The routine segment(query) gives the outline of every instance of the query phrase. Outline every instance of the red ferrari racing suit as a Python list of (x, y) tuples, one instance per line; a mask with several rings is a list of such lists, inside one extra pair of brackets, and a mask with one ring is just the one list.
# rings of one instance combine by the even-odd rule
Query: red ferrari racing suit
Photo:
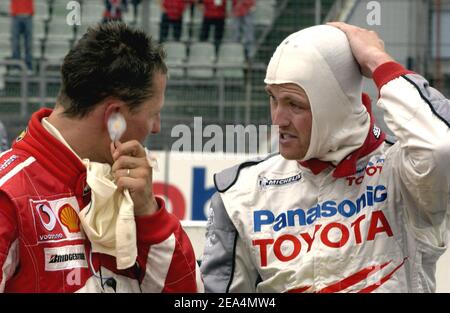
[(41, 119), (49, 115), (52, 110), (42, 109), (33, 115), (25, 132), (17, 138), (11, 149), (0, 155), (0, 292), (195, 292), (201, 290), (202, 286), (198, 279), (196, 259), (190, 242), (176, 217), (167, 211), (162, 200), (157, 198), (160, 209), (152, 215), (136, 217), (136, 224), (138, 257), (134, 266), (125, 270), (117, 270), (115, 258), (108, 255), (91, 252), (90, 242), (83, 233), (77, 213), (90, 202), (90, 192), (86, 182), (86, 169), (78, 158), (62, 143), (45, 130), (41, 123)]

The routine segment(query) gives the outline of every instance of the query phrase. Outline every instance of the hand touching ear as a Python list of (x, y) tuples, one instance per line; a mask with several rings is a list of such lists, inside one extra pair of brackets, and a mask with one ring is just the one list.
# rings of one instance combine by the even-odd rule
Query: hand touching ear
[(112, 142), (110, 147), (113, 160), (112, 172), (115, 178), (118, 187), (120, 191), (128, 189), (134, 204), (135, 216), (152, 214), (158, 210), (158, 205), (154, 196), (152, 186), (152, 178), (153, 170), (148, 161), (146, 152), (143, 146), (137, 140), (133, 140), (123, 143), (118, 141)]

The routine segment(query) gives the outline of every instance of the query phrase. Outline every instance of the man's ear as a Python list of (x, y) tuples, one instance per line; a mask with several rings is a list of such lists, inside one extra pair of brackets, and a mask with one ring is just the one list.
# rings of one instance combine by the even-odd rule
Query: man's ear
[(125, 104), (122, 102), (113, 101), (105, 103), (104, 111), (104, 116), (106, 124), (106, 129), (110, 139), (114, 142), (120, 139), (126, 130), (127, 124), (124, 116), (122, 112)]
[(105, 103), (104, 116), (103, 115), (104, 123), (104, 127), (107, 128), (108, 121), (114, 113), (117, 113), (122, 111), (122, 107), (123, 105), (120, 101), (116, 100), (109, 100)]

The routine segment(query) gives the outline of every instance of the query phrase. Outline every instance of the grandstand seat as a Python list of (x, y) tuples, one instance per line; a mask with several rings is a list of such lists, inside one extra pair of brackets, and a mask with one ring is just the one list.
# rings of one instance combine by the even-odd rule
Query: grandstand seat
[(159, 39), (160, 23), (154, 22), (150, 22), (149, 29), (150, 27), (149, 33), (154, 40), (158, 41)]
[(89, 24), (87, 25), (94, 24), (100, 22), (101, 22), (102, 18), (101, 11), (100, 12), (93, 10), (89, 10), (85, 8), (82, 9), (81, 18), (81, 24), (80, 26), (84, 24)]
[(44, 20), (48, 20), (49, 18), (49, 12), (48, 1), (44, 0), (36, 0), (34, 1), (35, 13), (35, 18), (37, 19)]
[[(0, 37), (0, 41), (10, 40), (11, 34), (11, 19), (8, 17), (0, 17), (0, 30), (1, 28)], [(41, 19), (34, 18), (33, 21), (33, 37), (36, 38), (42, 38), (44, 35), (44, 21)]]
[(229, 41), (233, 40), (234, 30), (234, 22), (232, 18), (227, 18), (225, 19), (224, 36), (224, 41)]
[[(231, 78), (240, 79), (244, 78), (245, 56), (244, 46), (240, 43), (229, 43), (222, 43), (219, 49), (217, 63), (218, 67), (217, 72), (217, 76), (222, 76), (227, 78)], [(229, 66), (231, 68), (225, 68)]]
[(45, 44), (45, 50), (44, 57), (46, 60), (55, 61), (60, 61), (63, 59), (70, 49), (70, 41), (68, 40), (55, 40), (51, 38), (48, 38)]
[(10, 36), (11, 30), (10, 32), (11, 23), (11, 19), (8, 17), (6, 17), (0, 16), (0, 30), (1, 28), (0, 37), (0, 41), (8, 41), (10, 40)]
[(268, 26), (272, 24), (273, 22), (274, 14), (275, 10), (274, 6), (274, 2), (270, 1), (256, 1), (256, 5), (254, 13), (254, 24), (258, 26)]
[[(194, 78), (210, 78), (214, 77), (215, 53), (215, 47), (213, 43), (207, 42), (195, 42), (190, 46), (190, 50), (187, 65), (188, 63), (187, 74), (188, 76)], [(195, 68), (199, 66), (203, 68)]]
[(199, 37), (202, 22), (203, 18), (203, 14), (197, 6), (191, 7), (192, 6), (187, 6), (183, 14), (183, 22), (182, 35), (181, 40), (186, 42), (197, 41)]
[(162, 14), (160, 6), (157, 2), (158, 1), (151, 1), (149, 11), (150, 9), (149, 16), (150, 14), (149, 18), (151, 23), (160, 23), (161, 19), (161, 14)]
[(184, 77), (184, 68), (176, 67), (174, 68), (170, 66), (174, 66), (182, 65), (185, 63), (187, 56), (187, 48), (185, 43), (179, 42), (165, 42), (164, 45), (167, 55), (166, 61), (169, 69), (169, 75), (173, 77)]
[(75, 26), (76, 34), (75, 39), (77, 40), (81, 38), (87, 31), (89, 27), (94, 25), (97, 23), (83, 23), (82, 21), (81, 25), (79, 25)]
[[(191, 22), (198, 25), (202, 23), (203, 18), (203, 14), (201, 10), (196, 6), (194, 5), (193, 9), (191, 6), (187, 6), (184, 12), (183, 13), (183, 23), (189, 23)], [(192, 12), (190, 11), (193, 10)]]
[[(67, 5), (68, 1), (51, 1), (52, 14), (53, 15), (49, 17), (52, 19), (56, 18), (57, 19), (64, 17), (64, 20), (68, 12), (67, 7)], [(93, 1), (85, 1), (84, 0), (83, 5), (86, 5), (87, 2), (95, 2)]]
[(84, 0), (82, 6), (81, 6), (83, 13), (91, 13), (89, 14), (95, 15), (99, 18), (101, 17), (105, 8), (104, 1), (100, 1)]
[(10, 41), (9, 39), (7, 40), (1, 40), (0, 43), (0, 60), (2, 60), (6, 58), (10, 58), (11, 56), (11, 48)]
[(180, 40), (184, 42), (191, 42), (198, 41), (200, 30), (200, 26), (198, 25), (187, 23), (183, 23), (182, 28), (182, 32)]
[(123, 13), (122, 18), (123, 22), (129, 25), (135, 26), (136, 25), (141, 25), (142, 23), (142, 18), (140, 13), (138, 11), (136, 18), (137, 19), (135, 19), (132, 7), (131, 5), (128, 10), (128, 11)]
[[(0, 91), (3, 90), (4, 90), (5, 86), (5, 82), (4, 77), (6, 73), (6, 66), (4, 66), (0, 65)], [(0, 59), (1, 61), (1, 57)]]
[(33, 39), (43, 39), (45, 36), (45, 24), (44, 20), (40, 19), (34, 19), (33, 22)]
[(92, 1), (84, 0), (84, 1), (81, 6), (81, 24), (94, 24), (100, 22), (102, 19), (104, 9), (105, 9), (103, 1)]
[(57, 40), (55, 39), (64, 40), (68, 40), (73, 38), (74, 34), (74, 28), (72, 25), (68, 25), (65, 19), (64, 20), (57, 18), (59, 19), (52, 19), (48, 25), (48, 29), (47, 38), (49, 38), (52, 40)]
[[(6, 23), (2, 24), (3, 19), (1, 17), (0, 19), (2, 22), (0, 22), (0, 28), (8, 30), (6, 32), (1, 34), (0, 39), (0, 60), (11, 57), (12, 55), (11, 38), (9, 30), (10, 20), (8, 17)], [(34, 29), (33, 34), (33, 58), (40, 58), (41, 55), (40, 50), (40, 40), (44, 35), (44, 21), (37, 19), (33, 19), (33, 26)], [(22, 56), (24, 52), (22, 42), (21, 47)], [(6, 28), (2, 28), (4, 24)]]
[(6, 14), (9, 13), (10, 9), (10, 5), (9, 1), (0, 1), (0, 13)]
[(41, 59), (42, 57), (42, 53), (41, 48), (42, 44), (41, 43), (41, 39), (34, 39), (33, 41), (33, 45), (32, 49), (33, 53), (33, 58), (36, 59)]

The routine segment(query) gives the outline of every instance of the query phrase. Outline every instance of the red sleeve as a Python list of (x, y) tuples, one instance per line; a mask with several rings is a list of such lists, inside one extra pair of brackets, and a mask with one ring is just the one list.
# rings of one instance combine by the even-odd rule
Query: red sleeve
[[(156, 198), (160, 210), (149, 216), (142, 216), (136, 217), (137, 236), (138, 248), (138, 262), (142, 270), (140, 279), (146, 289), (155, 292), (197, 292), (200, 288), (197, 287), (196, 272), (197, 271), (195, 254), (190, 241), (187, 235), (184, 231), (177, 217), (167, 211), (164, 202), (161, 198), (157, 197)], [(147, 285), (152, 283), (153, 287)]]
[(173, 254), (172, 259), (166, 279), (164, 288), (161, 292), (168, 293), (192, 293), (199, 292), (199, 288), (197, 287), (196, 272), (198, 269), (196, 266), (196, 261), (194, 251), (189, 238), (180, 225), (179, 229), (175, 232), (176, 242), (175, 250)]
[(145, 216), (139, 216), (135, 217), (136, 222), (137, 238), (138, 243), (150, 244), (154, 244), (162, 242), (166, 239), (178, 228), (179, 222), (177, 218), (171, 214), (166, 210), (164, 200), (158, 197), (155, 197), (159, 207), (158, 211), (151, 215)]
[(401, 64), (394, 62), (387, 62), (377, 67), (373, 73), (373, 79), (379, 91), (380, 91), (383, 86), (390, 81), (403, 75), (415, 73), (404, 68)]
[(5, 287), (6, 281), (9, 277), (3, 277), (4, 273), (8, 274), (13, 272), (14, 268), (11, 268), (13, 265), (10, 260), (7, 261), (8, 257), (11, 253), (10, 252), (11, 246), (15, 240), (18, 236), (17, 228), (17, 224), (15, 215), (14, 206), (7, 196), (0, 192), (0, 292), (3, 292)]

